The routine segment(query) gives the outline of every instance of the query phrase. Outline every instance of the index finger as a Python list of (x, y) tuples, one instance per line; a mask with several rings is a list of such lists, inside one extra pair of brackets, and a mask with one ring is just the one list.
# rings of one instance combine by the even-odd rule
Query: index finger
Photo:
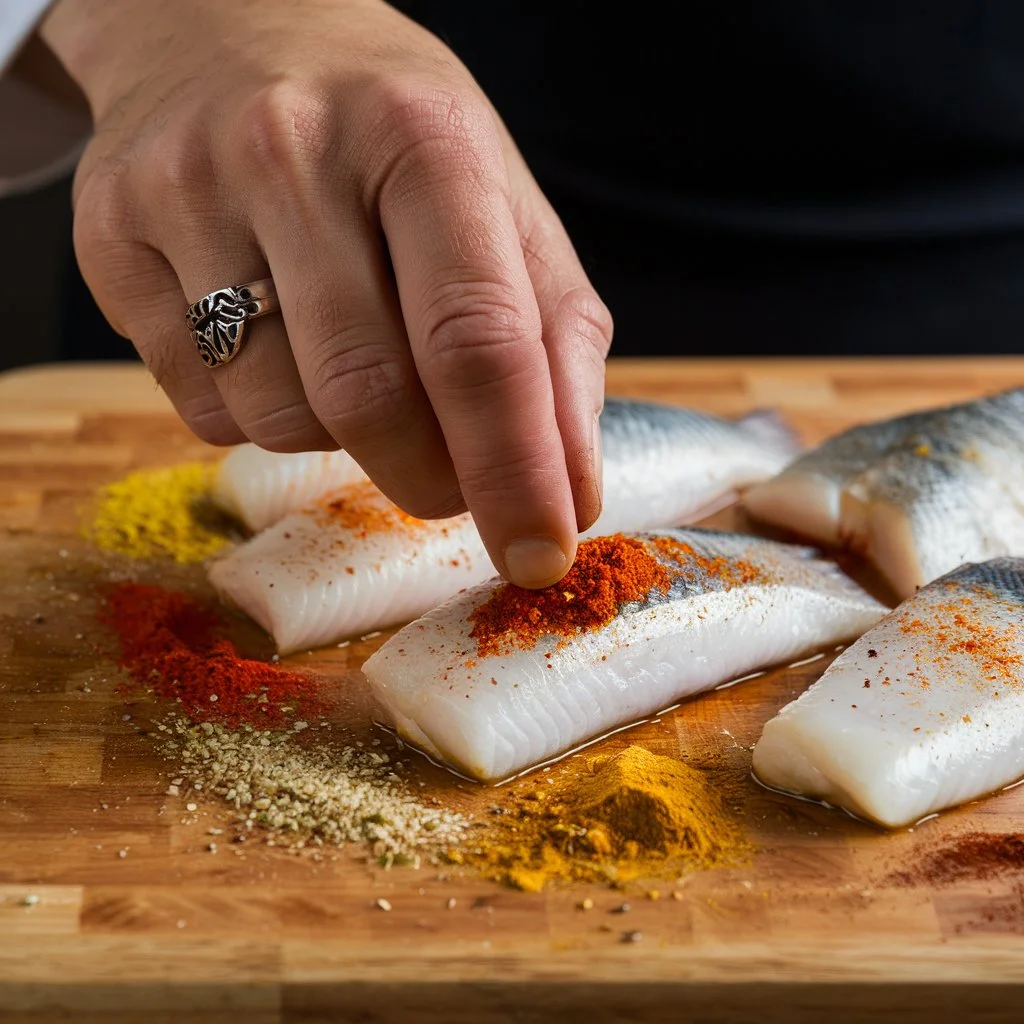
[(508, 197), (507, 173), (494, 125), (486, 109), (452, 115), (457, 101), (446, 95), (433, 101), (442, 105), (445, 121), (440, 126), (427, 108), (423, 136), (395, 165), (381, 192), (381, 219), (389, 244), (400, 300), (417, 369), (443, 432), (466, 501), (494, 563), (509, 580), (527, 588), (548, 585), (560, 579), (572, 564), (576, 547), (576, 518), (537, 304)]

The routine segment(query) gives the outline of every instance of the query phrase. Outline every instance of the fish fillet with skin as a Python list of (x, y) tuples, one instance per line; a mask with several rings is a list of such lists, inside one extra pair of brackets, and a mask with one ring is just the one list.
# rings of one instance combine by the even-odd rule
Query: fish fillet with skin
[[(212, 565), (208, 576), (223, 598), (246, 612), (274, 637), (280, 653), (320, 646), (415, 618), (463, 588), (486, 580), (496, 571), (469, 515), (427, 523), (402, 514), (366, 478), (292, 512)], [(609, 532), (676, 525), (756, 476), (766, 477), (784, 463), (793, 444), (789, 430), (771, 414), (758, 414), (736, 424), (685, 409), (610, 398), (603, 414), (605, 509), (598, 525)], [(249, 454), (258, 481), (270, 481), (273, 464)], [(257, 510), (268, 516), (267, 487), (259, 501), (250, 502), (250, 520)], [(373, 529), (363, 529), (358, 521), (360, 507), (373, 519)], [(294, 475), (306, 486), (309, 479), (299, 471)]]
[[(644, 529), (690, 522), (734, 500), (741, 487), (774, 475), (795, 455), (798, 447), (793, 432), (776, 412), (759, 411), (733, 421), (685, 408), (626, 399), (608, 398), (600, 419), (604, 457), (605, 502), (602, 515), (587, 535), (630, 529)], [(230, 452), (220, 464), (212, 498), (222, 510), (240, 519), (253, 533), (261, 531), (286, 515), (347, 484), (367, 479), (358, 465), (345, 451), (283, 454), (268, 452), (252, 444), (243, 444)]]
[(534, 644), (516, 643), (498, 653), (480, 653), (471, 615), (505, 585), (495, 579), (458, 595), (396, 633), (362, 666), (377, 700), (402, 737), (456, 769), (483, 781), (501, 780), (720, 683), (859, 635), (887, 610), (812, 549), (733, 534), (691, 529), (632, 535), (669, 571), (673, 581), (666, 594), (654, 588), (645, 600), (622, 606), (608, 625), (568, 637), (548, 636)]
[(219, 508), (243, 522), (252, 532), (256, 533), (275, 523), (285, 515), (342, 486), (367, 479), (362, 470), (345, 450), (329, 452), (277, 453), (267, 451), (254, 444), (243, 444), (234, 449), (221, 461), (210, 497)]
[(817, 543), (844, 547), (870, 558), (901, 598), (966, 561), (981, 561), (1001, 555), (1024, 555), (1024, 389), (1015, 389), (988, 398), (857, 427), (834, 438), (796, 460), (774, 479), (751, 487), (743, 497), (744, 506), (755, 518), (793, 531)]
[(910, 824), (930, 814), (998, 790), (1024, 776), (1024, 558), (1003, 558), (962, 566), (924, 588), (838, 656), (817, 682), (766, 724), (752, 755), (757, 778), (773, 788), (826, 801), (891, 829)]
[(584, 537), (689, 524), (733, 502), (744, 487), (775, 475), (795, 456), (799, 448), (794, 432), (777, 413), (760, 410), (734, 421), (685, 408), (648, 402), (609, 398), (600, 417), (603, 458), (604, 500), (601, 515)]

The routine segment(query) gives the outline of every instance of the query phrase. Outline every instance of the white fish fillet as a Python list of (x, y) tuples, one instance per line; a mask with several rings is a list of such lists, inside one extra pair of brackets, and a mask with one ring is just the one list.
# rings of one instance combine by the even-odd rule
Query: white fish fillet
[(281, 654), (312, 648), (409, 620), (459, 590), (495, 573), (470, 515), (427, 522), (404, 515), (369, 481), (339, 490), (276, 523), (210, 566), (209, 578), (224, 600), (243, 609), (273, 637)]
[[(463, 588), (490, 578), (496, 571), (469, 516), (438, 522), (413, 521), (395, 512), (393, 536), (381, 529), (364, 533), (323, 510), (349, 492), (342, 487), (324, 501), (316, 501), (278, 521), (213, 565), (209, 577), (223, 598), (241, 608), (272, 634), (281, 653), (323, 645), (414, 618)], [(691, 410), (622, 399), (608, 399), (601, 421), (605, 448), (605, 509), (596, 527), (611, 532), (677, 525), (706, 511), (709, 504), (731, 500), (737, 487), (755, 478), (765, 478), (783, 465), (795, 449), (791, 430), (773, 413), (758, 413), (734, 423)], [(252, 446), (242, 446), (230, 474), (221, 475), (230, 481), (251, 526), (272, 520), (289, 508), (300, 493), (312, 493), (326, 478), (327, 455), (267, 457)], [(380, 514), (394, 508), (364, 476), (352, 494)], [(342, 453), (331, 453), (330, 472), (356, 472), (358, 467)]]
[(255, 534), (292, 512), (327, 493), (350, 483), (365, 480), (366, 475), (346, 451), (295, 453), (272, 453), (252, 444), (243, 444), (233, 449), (220, 463), (211, 497), (218, 507), (239, 519)]
[(854, 814), (892, 828), (910, 824), (934, 812), (992, 792), (1024, 776), (1024, 559), (1004, 558), (963, 566), (922, 589), (840, 655), (813, 686), (767, 723), (752, 755), (755, 774), (768, 786), (840, 805)]
[(1002, 555), (1024, 555), (1024, 389), (1016, 389), (973, 402), (923, 412), (853, 428), (797, 459), (774, 479), (753, 486), (744, 494), (744, 505), (753, 517), (791, 530), (819, 544), (846, 547), (871, 559), (901, 598), (966, 561), (975, 562)]
[[(676, 576), (666, 596), (655, 590), (647, 601), (624, 606), (607, 626), (561, 641), (553, 636), (506, 654), (479, 655), (470, 615), (504, 584), (494, 580), (458, 595), (396, 633), (362, 667), (382, 708), (405, 739), (466, 774), (482, 780), (500, 780), (687, 697), (753, 671), (859, 635), (887, 610), (811, 549), (711, 531), (685, 530), (660, 533), (693, 549), (676, 564), (652, 547), (654, 534), (636, 534)], [(720, 558), (748, 581), (727, 585), (706, 563)]]
[(694, 410), (648, 402), (608, 398), (600, 419), (603, 453), (604, 502), (600, 518), (583, 536), (593, 536), (690, 524), (735, 501), (745, 487), (773, 476), (792, 460), (800, 448), (793, 431), (776, 412), (762, 410), (733, 421)]

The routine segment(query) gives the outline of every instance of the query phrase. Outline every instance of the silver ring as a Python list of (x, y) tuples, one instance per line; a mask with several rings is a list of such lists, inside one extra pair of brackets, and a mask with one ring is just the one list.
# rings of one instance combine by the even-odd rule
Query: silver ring
[(280, 305), (272, 278), (246, 284), (223, 288), (209, 293), (190, 305), (186, 313), (186, 320), (195, 346), (205, 365), (212, 368), (230, 362), (240, 351), (248, 321), (280, 311)]

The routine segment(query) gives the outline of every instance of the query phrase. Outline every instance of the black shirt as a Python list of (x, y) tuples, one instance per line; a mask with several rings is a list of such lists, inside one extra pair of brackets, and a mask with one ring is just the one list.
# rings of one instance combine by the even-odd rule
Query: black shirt
[(616, 318), (616, 351), (627, 353), (1018, 351), (1024, 312), (1024, 6), (1012, 0), (757, 0), (661, 5), (407, 0), (396, 5), (439, 35), (466, 62), (505, 120), (536, 176), (562, 216), (595, 282)]

